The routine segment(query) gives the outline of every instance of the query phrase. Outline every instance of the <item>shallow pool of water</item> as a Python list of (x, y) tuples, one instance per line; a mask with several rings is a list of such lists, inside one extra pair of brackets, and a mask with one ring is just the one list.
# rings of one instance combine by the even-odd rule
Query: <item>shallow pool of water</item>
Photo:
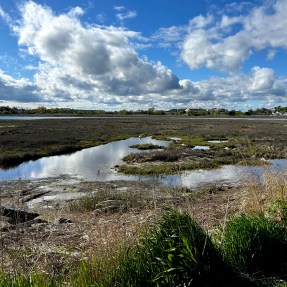
[(221, 143), (226, 143), (229, 141), (227, 140), (210, 140), (207, 142), (212, 143), (216, 143), (214, 144)]
[(191, 189), (203, 186), (212, 185), (235, 185), (250, 180), (254, 180), (259, 181), (263, 179), (264, 173), (268, 171), (277, 173), (287, 171), (287, 159), (277, 159), (275, 160), (271, 160), (269, 165), (261, 166), (252, 166), (230, 165), (226, 165), (219, 168), (207, 170), (202, 170), (204, 169), (183, 172), (179, 175), (175, 175), (165, 176), (161, 177), (160, 181), (163, 185), (168, 186), (179, 186), (191, 188)]
[(211, 148), (208, 146), (196, 145), (198, 146), (194, 146), (193, 149), (194, 150), (208, 150)]
[(85, 149), (68, 155), (45, 157), (38, 160), (26, 162), (18, 166), (18, 167), (6, 170), (0, 170), (0, 180), (30, 179), (54, 177), (62, 175), (76, 176), (84, 179), (93, 181), (130, 180), (134, 180), (139, 177), (129, 176), (118, 174), (112, 169), (115, 165), (119, 165), (123, 164), (122, 158), (131, 153), (135, 153), (142, 152), (137, 149), (129, 147), (136, 144), (146, 144), (146, 143), (163, 146), (169, 146), (169, 141), (163, 141), (155, 140), (150, 137), (145, 138), (131, 138), (124, 140), (112, 142), (107, 144)]

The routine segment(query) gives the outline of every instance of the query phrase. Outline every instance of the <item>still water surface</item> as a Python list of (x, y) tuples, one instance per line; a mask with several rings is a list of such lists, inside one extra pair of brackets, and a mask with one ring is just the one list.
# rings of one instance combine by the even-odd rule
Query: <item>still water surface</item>
[(127, 176), (118, 174), (112, 169), (115, 165), (119, 165), (123, 164), (122, 158), (131, 153), (141, 152), (137, 149), (129, 147), (132, 145), (149, 143), (164, 146), (169, 146), (169, 141), (163, 141), (155, 140), (150, 137), (145, 138), (131, 138), (124, 140), (112, 142), (107, 144), (85, 149), (68, 155), (45, 157), (38, 160), (26, 162), (18, 166), (18, 167), (6, 170), (0, 170), (0, 180), (29, 179), (56, 177), (62, 175), (76, 176), (84, 179), (93, 181), (130, 180), (136, 180), (138, 177)]
[[(0, 120), (33, 120), (54, 119), (60, 120), (63, 119), (84, 119), (88, 118), (99, 119), (129, 119), (134, 117), (139, 118), (141, 117), (146, 118), (146, 116), (136, 115), (132, 116), (0, 116)], [(206, 120), (237, 120), (258, 121), (256, 120), (263, 121), (286, 121), (287, 119), (286, 117), (232, 117), (225, 117), (227, 118), (221, 117), (199, 117), (193, 118), (195, 117), (179, 116), (169, 116), (162, 116), (164, 117), (174, 117), (175, 119), (186, 120), (201, 120), (199, 119)]]
[[(112, 167), (123, 164), (122, 158), (131, 153), (139, 152), (139, 150), (130, 147), (131, 145), (145, 143), (150, 143), (168, 147), (169, 142), (155, 140), (149, 137), (140, 139), (134, 138), (113, 142), (108, 144), (86, 149), (67, 155), (47, 157), (34, 161), (30, 161), (8, 170), (0, 170), (0, 180), (31, 179), (35, 179), (53, 177), (57, 177), (61, 175), (66, 175), (79, 178), (90, 181), (137, 180), (135, 181), (154, 180), (165, 186), (180, 186), (192, 188), (208, 184), (235, 184), (252, 175), (256, 177), (262, 177), (263, 171), (263, 167), (253, 166), (234, 166), (230, 165), (215, 169), (209, 170), (204, 170), (188, 171), (178, 174), (166, 176), (149, 177), (137, 176), (129, 176), (117, 173)], [(273, 160), (271, 166), (264, 167), (277, 172), (283, 171), (287, 169), (287, 160)]]

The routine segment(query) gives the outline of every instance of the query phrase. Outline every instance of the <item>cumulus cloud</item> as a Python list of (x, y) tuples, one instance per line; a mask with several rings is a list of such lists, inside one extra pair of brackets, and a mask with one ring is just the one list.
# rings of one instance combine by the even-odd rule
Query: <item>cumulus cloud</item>
[[(206, 108), (221, 107), (240, 109), (248, 106), (251, 102), (270, 104), (286, 103), (287, 78), (277, 78), (273, 69), (256, 66), (250, 71), (250, 75), (232, 74), (224, 78), (216, 77), (200, 81), (193, 81), (189, 79), (180, 79), (170, 70), (160, 62), (152, 62), (137, 54), (134, 43), (147, 43), (140, 33), (117, 27), (83, 24), (80, 19), (84, 12), (81, 8), (77, 7), (64, 14), (56, 14), (49, 8), (28, 0), (21, 8), (21, 19), (10, 24), (18, 38), (19, 47), (32, 57), (34, 65), (25, 65), (24, 69), (34, 72), (33, 80), (23, 79), (15, 79), (0, 70), (0, 101), (35, 102), (50, 103), (58, 105), (82, 108), (82, 107), (110, 109), (144, 109), (151, 106), (167, 109), (171, 108), (202, 107)], [(236, 70), (244, 59), (248, 58), (253, 49), (268, 49), (271, 58), (275, 55), (277, 47), (283, 47), (283, 40), (278, 38), (280, 33), (287, 33), (280, 30), (285, 24), (275, 20), (279, 15), (279, 6), (285, 2), (279, 1), (268, 14), (264, 9), (255, 8), (246, 16), (232, 16), (223, 14), (219, 21), (212, 15), (193, 18), (187, 26), (164, 28), (160, 29), (153, 37), (159, 39), (165, 36), (163, 43), (175, 47), (181, 41), (182, 57), (191, 68), (207, 67), (228, 70)], [(260, 16), (273, 17), (279, 31), (274, 31), (274, 37), (267, 40), (259, 37), (262, 28), (260, 23), (271, 19), (262, 20)], [(120, 13), (125, 13), (125, 7), (114, 7)], [(252, 33), (258, 37), (251, 38)]]
[(17, 80), (10, 76), (5, 74), (1, 69), (0, 71), (0, 101), (12, 101), (33, 103), (34, 102), (39, 102), (43, 100), (38, 94), (37, 96), (37, 87), (27, 79), (23, 78)]
[(193, 18), (187, 28), (187, 35), (182, 44), (181, 58), (188, 64), (191, 69), (197, 69), (204, 66), (208, 68), (218, 69), (222, 71), (237, 71), (245, 60), (252, 54), (265, 49), (269, 50), (268, 57), (270, 59), (275, 55), (276, 49), (280, 48), (287, 49), (287, 44), (286, 40), (287, 34), (287, 19), (285, 13), (287, 6), (287, 1), (283, 0), (276, 0), (271, 7), (267, 0), (265, 5), (258, 7), (253, 7), (248, 14), (239, 16), (230, 16), (224, 13), (221, 17), (201, 16)]
[[(85, 26), (80, 22), (79, 17), (84, 12), (79, 8), (75, 8), (66, 14), (55, 15), (51, 9), (29, 1), (21, 9), (22, 19), (18, 25), (13, 28), (19, 37), (18, 44), (27, 48), (27, 52), (31, 55), (37, 57), (41, 60), (39, 71), (35, 76), (35, 82), (41, 89), (41, 93), (48, 95), (52, 98), (59, 97), (70, 99), (82, 98), (96, 101), (103, 96), (115, 95), (122, 96), (148, 94), (154, 93), (158, 94), (169, 90), (180, 89), (179, 80), (172, 72), (160, 63), (151, 63), (146, 59), (140, 58), (130, 44), (130, 40), (142, 38), (139, 33), (121, 28), (100, 26)], [(118, 6), (118, 10), (124, 9)]]
[(265, 68), (255, 67), (252, 69), (253, 75), (253, 80), (251, 88), (254, 91), (267, 91), (272, 90), (274, 84), (275, 78), (275, 73), (272, 69), (268, 68)]

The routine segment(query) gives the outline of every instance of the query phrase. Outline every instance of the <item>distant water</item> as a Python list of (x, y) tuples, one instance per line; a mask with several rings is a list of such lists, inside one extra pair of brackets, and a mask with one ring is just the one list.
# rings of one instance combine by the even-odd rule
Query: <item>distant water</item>
[(51, 119), (69, 119), (78, 118), (82, 118), (84, 117), (68, 116), (35, 116), (0, 116), (0, 120), (34, 120)]
[[(53, 119), (82, 119), (87, 118), (102, 119), (106, 118), (110, 119), (117, 118), (130, 118), (135, 117), (139, 118), (140, 117), (144, 117), (146, 118), (147, 116), (138, 115), (134, 115), (132, 116), (0, 116), (0, 120), (32, 120)], [(208, 117), (194, 117), (172, 116), (167, 115), (161, 117), (172, 117), (176, 119), (187, 120), (240, 120), (257, 121), (255, 120), (264, 121), (287, 121), (287, 118), (271, 117), (260, 117), (256, 118), (250, 117), (245, 117), (239, 118), (233, 117), (219, 118), (221, 117), (216, 118)]]

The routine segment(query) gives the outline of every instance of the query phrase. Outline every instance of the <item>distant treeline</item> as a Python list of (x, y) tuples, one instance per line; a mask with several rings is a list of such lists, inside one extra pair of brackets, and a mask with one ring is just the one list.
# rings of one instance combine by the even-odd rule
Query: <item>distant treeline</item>
[(27, 109), (14, 107), (4, 106), (0, 106), (0, 115), (29, 115), (48, 114), (63, 115), (61, 114), (70, 115), (142, 115), (177, 115), (200, 116), (241, 116), (264, 115), (287, 115), (287, 107), (278, 106), (271, 109), (266, 108), (250, 109), (244, 112), (239, 110), (217, 109), (219, 108), (205, 109), (201, 108), (191, 109), (188, 108), (182, 109), (158, 110), (152, 107), (146, 110), (122, 110), (116, 111), (94, 110), (88, 110), (65, 108), (48, 108), (41, 106), (31, 109)]

